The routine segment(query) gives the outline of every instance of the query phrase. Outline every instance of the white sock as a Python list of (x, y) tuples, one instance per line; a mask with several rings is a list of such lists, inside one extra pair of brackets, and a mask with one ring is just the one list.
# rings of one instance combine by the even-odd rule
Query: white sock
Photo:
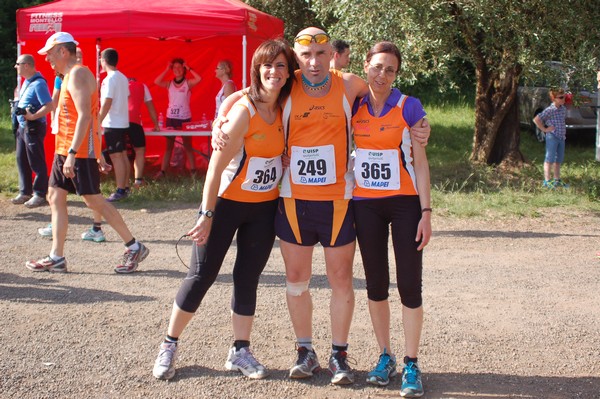
[(49, 257), (54, 261), (58, 261), (63, 259), (63, 257), (58, 256), (53, 253), (50, 253)]
[(140, 248), (139, 242), (136, 240), (132, 245), (128, 247), (129, 250), (134, 251), (138, 251)]

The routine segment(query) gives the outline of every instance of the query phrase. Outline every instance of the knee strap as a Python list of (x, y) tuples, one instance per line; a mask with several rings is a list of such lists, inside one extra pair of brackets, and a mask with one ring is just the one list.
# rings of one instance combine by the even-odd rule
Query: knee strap
[(309, 280), (302, 282), (293, 283), (286, 280), (286, 290), (289, 295), (294, 296), (301, 296), (303, 293), (308, 291), (309, 287), (310, 280)]

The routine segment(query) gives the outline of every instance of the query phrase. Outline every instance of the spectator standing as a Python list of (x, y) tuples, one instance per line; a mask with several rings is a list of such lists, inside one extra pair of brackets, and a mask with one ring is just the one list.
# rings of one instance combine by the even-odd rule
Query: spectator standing
[[(183, 123), (191, 121), (192, 116), (190, 104), (191, 91), (201, 80), (201, 76), (188, 66), (182, 58), (175, 58), (169, 63), (167, 67), (154, 81), (155, 84), (168, 90), (168, 104), (166, 124), (166, 128), (181, 129)], [(164, 178), (169, 166), (175, 142), (175, 137), (166, 136), (166, 147), (162, 162), (161, 169), (155, 176), (156, 179)], [(193, 175), (196, 171), (195, 160), (195, 155), (192, 146), (192, 138), (188, 136), (182, 137), (184, 149), (190, 166), (190, 170)], [(171, 81), (165, 79), (169, 71), (172, 71), (174, 77)], [(186, 75), (188, 71), (192, 74), (192, 79), (187, 79)]]
[[(10, 201), (18, 205), (24, 204), (27, 208), (32, 208), (47, 205), (46, 195), (48, 191), (48, 173), (45, 159), (44, 142), (46, 131), (46, 115), (53, 110), (52, 98), (46, 81), (40, 73), (36, 71), (34, 57), (28, 53), (18, 57), (14, 67), (19, 75), (25, 79), (18, 95), (18, 102), (13, 111), (16, 116), (16, 158), (19, 177), (19, 194)], [(32, 183), (32, 172), (36, 175)]]
[(100, 59), (101, 67), (107, 74), (101, 85), (101, 105), (99, 115), (99, 122), (104, 129), (104, 135), (108, 153), (112, 162), (117, 188), (107, 199), (110, 203), (126, 198), (128, 194), (126, 177), (129, 166), (125, 145), (125, 135), (129, 127), (129, 115), (128, 106), (129, 88), (128, 79), (117, 69), (118, 59), (118, 52), (112, 48), (108, 48), (102, 51)]
[(540, 130), (545, 133), (545, 144), (546, 150), (544, 164), (544, 179), (542, 186), (549, 189), (560, 188), (568, 188), (568, 184), (564, 183), (561, 178), (560, 171), (561, 165), (564, 160), (566, 133), (566, 120), (565, 91), (561, 88), (552, 88), (549, 93), (550, 98), (552, 102), (546, 109), (534, 117), (533, 121)]
[(236, 91), (236, 86), (232, 79), (232, 63), (228, 60), (223, 60), (218, 63), (215, 72), (216, 77), (222, 82), (222, 86), (217, 95), (215, 99), (216, 103), (215, 114), (215, 119), (217, 118), (220, 107), (223, 101), (230, 95)]
[[(143, 83), (138, 81), (134, 78), (129, 78), (129, 100), (128, 104), (129, 114), (129, 126), (126, 134), (135, 152), (134, 167), (134, 187), (138, 188), (143, 185), (144, 181), (143, 175), (145, 163), (145, 158), (146, 142), (144, 130), (142, 124), (141, 111), (143, 103), (146, 105), (154, 126), (153, 131), (160, 131), (156, 110), (148, 87)], [(131, 168), (128, 163), (126, 171), (126, 185), (129, 185), (129, 180)], [(123, 155), (127, 160), (127, 154), (125, 150)]]

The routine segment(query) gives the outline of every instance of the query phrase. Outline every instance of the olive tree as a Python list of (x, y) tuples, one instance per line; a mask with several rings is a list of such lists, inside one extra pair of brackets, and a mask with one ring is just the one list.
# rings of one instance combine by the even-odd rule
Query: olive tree
[(284, 1), (276, 0), (244, 0), (244, 2), (257, 9), (279, 18), (284, 21), (284, 35), (287, 40), (291, 42), (295, 36), (299, 31), (307, 26), (319, 25), (316, 21), (315, 14), (311, 7), (311, 2), (307, 0), (288, 0)]
[(520, 133), (516, 99), (519, 80), (537, 71), (545, 60), (559, 60), (585, 70), (594, 70), (598, 61), (600, 7), (592, 0), (553, 2), (542, 0), (515, 1), (509, 0), (320, 0), (313, 5), (322, 19), (332, 21), (329, 32), (352, 41), (353, 53), (365, 54), (366, 49), (376, 41), (387, 40), (395, 42), (401, 49), (403, 56), (402, 78), (411, 81), (437, 74), (448, 76), (452, 65), (460, 65), (457, 61), (470, 63), (475, 74), (475, 125), (471, 160), (475, 163), (500, 164), (519, 164), (523, 159), (519, 146)]

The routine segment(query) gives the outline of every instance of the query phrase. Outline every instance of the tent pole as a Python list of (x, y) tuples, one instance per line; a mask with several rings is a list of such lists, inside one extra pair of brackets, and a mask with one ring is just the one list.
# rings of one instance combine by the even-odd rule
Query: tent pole
[(100, 64), (101, 44), (101, 39), (97, 37), (96, 42), (96, 58), (95, 56), (96, 64), (96, 72), (95, 70), (97, 84), (97, 88), (100, 88)]
[[(17, 82), (15, 91), (13, 95), (13, 99), (17, 99), (17, 98), (19, 95), (21, 87), (21, 77), (17, 74), (16, 76), (16, 80)], [(17, 59), (20, 57), (21, 53), (21, 44), (18, 40), (17, 42)]]
[(247, 66), (247, 42), (246, 35), (243, 35), (242, 40), (242, 47), (243, 51), (242, 58), (242, 68), (243, 74), (242, 83), (242, 87), (245, 88), (247, 87), (247, 70), (246, 72)]

